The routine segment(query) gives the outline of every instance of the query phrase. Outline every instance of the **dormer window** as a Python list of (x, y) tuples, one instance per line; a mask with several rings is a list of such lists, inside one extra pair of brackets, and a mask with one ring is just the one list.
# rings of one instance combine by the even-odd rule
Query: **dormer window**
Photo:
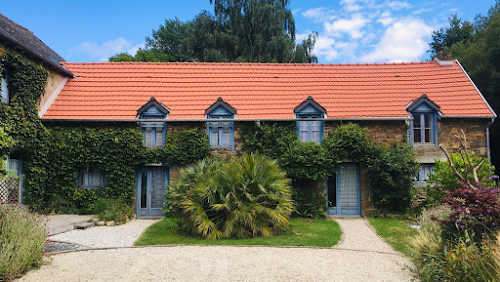
[(10, 101), (9, 90), (9, 73), (6, 68), (2, 69), (1, 86), (1, 102), (8, 105)]
[(426, 94), (423, 94), (420, 98), (412, 102), (407, 106), (407, 110), (413, 118), (410, 131), (412, 136), (411, 139), (413, 145), (426, 145), (428, 144), (437, 145), (437, 119), (440, 114), (440, 107), (438, 106), (428, 98)]
[(218, 122), (215, 120), (226, 119), (234, 119), (237, 110), (227, 103), (220, 97), (219, 97), (217, 101), (205, 110), (206, 119), (213, 120), (207, 123), (207, 132), (209, 136), (211, 148), (218, 149), (229, 149), (234, 151), (234, 122)]
[(143, 134), (143, 139), (144, 143), (147, 148), (164, 147), (165, 143), (166, 123), (159, 121), (153, 121), (149, 122), (146, 120), (160, 120), (167, 119), (168, 115), (170, 111), (166, 106), (160, 103), (153, 97), (152, 97), (150, 101), (143, 106), (138, 110), (138, 118), (145, 121), (140, 123)]
[(300, 140), (304, 142), (313, 141), (311, 142), (321, 143), (323, 136), (323, 121), (314, 121), (314, 119), (320, 119), (326, 117), (326, 109), (319, 105), (310, 95), (305, 101), (295, 108), (294, 112), (297, 119), (311, 119), (311, 121), (297, 121), (297, 130)]

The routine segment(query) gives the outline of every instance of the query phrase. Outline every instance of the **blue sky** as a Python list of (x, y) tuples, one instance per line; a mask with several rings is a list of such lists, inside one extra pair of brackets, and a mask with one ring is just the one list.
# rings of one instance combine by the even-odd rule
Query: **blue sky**
[[(477, 14), (486, 14), (488, 10), (495, 2), (494, 0), (465, 0), (431, 1), (397, 0), (350, 0), (332, 1), (292, 0), (290, 7), (294, 15), (298, 39), (304, 38), (312, 31), (318, 32), (319, 36), (314, 52), (318, 57), (320, 63), (349, 63), (419, 61), (430, 59), (427, 52), (432, 31), (448, 25), (447, 17), (456, 12), (460, 18), (472, 21)], [(103, 0), (69, 1), (43, 0), (11, 0), (1, 4), (0, 13), (31, 31), (66, 60), (70, 62), (92, 62), (107, 61), (107, 57), (123, 52), (134, 54), (139, 47), (144, 46), (145, 37), (151, 35), (152, 29), (156, 29), (167, 19), (177, 17), (183, 21), (191, 19), (202, 10), (214, 11), (208, 0), (158, 1)]]

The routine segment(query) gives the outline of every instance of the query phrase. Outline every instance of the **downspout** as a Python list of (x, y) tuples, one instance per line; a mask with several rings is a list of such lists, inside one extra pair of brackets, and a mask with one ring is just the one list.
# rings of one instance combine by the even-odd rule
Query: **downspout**
[[(491, 168), (491, 158), (490, 143), (490, 127), (492, 123), (493, 123), (495, 119), (493, 118), (490, 123), (489, 121), (488, 124), (486, 128), (486, 132), (487, 146), (487, 152), (488, 162)], [(489, 174), (491, 174), (491, 169), (490, 167), (489, 170)]]

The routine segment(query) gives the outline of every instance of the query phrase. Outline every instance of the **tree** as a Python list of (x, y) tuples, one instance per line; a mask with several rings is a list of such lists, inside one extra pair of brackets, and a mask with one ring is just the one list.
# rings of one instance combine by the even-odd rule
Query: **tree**
[[(488, 10), (487, 16), (480, 15), (476, 16), (475, 22), (472, 26), (472, 31), (469, 23), (456, 18), (456, 15), (450, 18), (450, 27), (446, 29), (442, 29), (438, 32), (434, 32), (438, 37), (433, 36), (433, 42), (430, 43), (431, 51), (435, 52), (443, 45), (445, 51), (451, 51), (452, 57), (458, 59), (495, 112), (500, 113), (500, 40), (497, 39), (500, 37), (500, 2), (498, 2)], [(491, 161), (497, 168), (500, 164), (500, 123), (497, 121), (490, 126)]]
[(317, 58), (312, 53), (318, 33), (313, 33), (299, 44), (295, 43), (295, 24), (291, 10), (288, 7), (290, 0), (216, 0), (210, 2), (214, 4), (214, 15), (204, 10), (191, 21), (181, 22), (177, 17), (173, 20), (168, 20), (156, 30), (152, 30), (152, 35), (146, 38), (146, 48), (139, 51), (135, 57), (125, 54), (119, 54), (111, 57), (109, 61), (192, 61), (215, 62), (278, 62), (285, 63), (296, 62), (300, 63), (317, 62)]
[(474, 27), (472, 23), (468, 21), (463, 21), (457, 17), (457, 14), (453, 14), (448, 20), (450, 25), (448, 29), (441, 28), (439, 31), (433, 31), (432, 37), (432, 41), (433, 42), (429, 43), (431, 49), (429, 50), (433, 57), (439, 52), (451, 47), (454, 44), (465, 41), (469, 41), (472, 37), (474, 32)]

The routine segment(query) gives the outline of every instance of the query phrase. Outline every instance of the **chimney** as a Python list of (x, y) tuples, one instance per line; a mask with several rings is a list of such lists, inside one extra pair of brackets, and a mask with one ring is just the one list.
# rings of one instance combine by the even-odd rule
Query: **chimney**
[(452, 56), (450, 52), (443, 52), (441, 51), (437, 53), (433, 60), (439, 64), (441, 66), (448, 66), (452, 65)]

